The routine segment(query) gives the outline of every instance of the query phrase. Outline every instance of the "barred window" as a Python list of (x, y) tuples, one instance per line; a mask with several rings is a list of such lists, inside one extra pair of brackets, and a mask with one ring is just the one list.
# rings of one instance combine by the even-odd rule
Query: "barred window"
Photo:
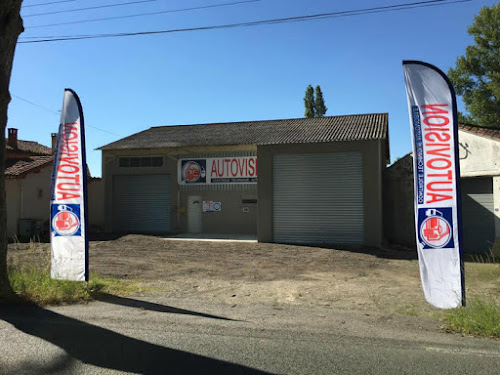
[(119, 166), (122, 167), (163, 167), (163, 157), (120, 157), (119, 160)]

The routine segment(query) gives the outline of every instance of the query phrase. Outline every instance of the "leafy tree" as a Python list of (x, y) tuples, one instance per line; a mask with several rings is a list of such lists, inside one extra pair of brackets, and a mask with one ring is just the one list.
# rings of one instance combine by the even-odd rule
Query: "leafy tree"
[(305, 94), (304, 98), (305, 112), (305, 117), (306, 117), (310, 118), (315, 117), (315, 109), (314, 94), (314, 90), (312, 86), (308, 84)]
[(325, 105), (323, 95), (321, 89), (319, 85), (317, 85), (315, 91), (315, 100), (314, 98), (315, 106), (315, 113), (316, 117), (323, 117), (326, 113), (328, 109)]
[(24, 30), (20, 11), (22, 0), (2, 0), (0, 3), (0, 128), (1, 132), (0, 137), (0, 301), (11, 298), (14, 294), (10, 285), (7, 272), (7, 220), (6, 203), (5, 180), (5, 160), (6, 154), (5, 135), (5, 131), (7, 124), (7, 110), (11, 97), (9, 91), (9, 87), (15, 48), (19, 34)]
[(456, 67), (449, 70), (448, 74), (456, 90), (457, 94), (461, 96), (470, 115), (469, 117), (462, 114), (462, 119), (484, 126), (493, 126), (500, 127), (500, 3), (490, 7), (483, 7), (475, 18), (473, 24), (468, 28), (468, 33), (474, 37), (474, 44), (467, 47), (465, 55), (458, 58), (456, 62)]

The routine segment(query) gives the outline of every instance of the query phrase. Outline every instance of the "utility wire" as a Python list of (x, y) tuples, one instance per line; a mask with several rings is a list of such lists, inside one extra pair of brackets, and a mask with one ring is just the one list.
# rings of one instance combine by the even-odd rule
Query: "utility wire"
[[(61, 116), (60, 111), (56, 111), (47, 107), (16, 95), (12, 94), (12, 97), (27, 103), (33, 106), (43, 109), (48, 112), (52, 113), (58, 116)], [(121, 137), (121, 135), (107, 131), (107, 130), (102, 129), (86, 124), (84, 125), (87, 127), (89, 127), (102, 132), (107, 133), (111, 135)]]
[(239, 5), (247, 3), (252, 3), (259, 2), (262, 0), (246, 0), (242, 1), (230, 2), (210, 5), (186, 8), (175, 9), (153, 12), (149, 12), (129, 15), (110, 17), (98, 18), (75, 21), (63, 22), (56, 23), (31, 26), (25, 28), (28, 29), (65, 25), (103, 21), (122, 19), (154, 15), (183, 12), (206, 9), (230, 6)]
[(162, 30), (121, 33), (63, 36), (40, 36), (39, 39), (28, 41), (24, 40), (17, 42), (20, 44), (25, 44), (88, 39), (124, 37), (128, 36), (149, 35), (210, 30), (257, 26), (261, 25), (278, 24), (290, 22), (307, 21), (330, 18), (354, 16), (377, 13), (383, 13), (391, 11), (398, 11), (410, 9), (434, 6), (439, 6), (452, 4), (469, 2), (473, 0), (455, 0), (451, 1), (445, 0), (430, 0), (426, 1), (422, 1), (389, 6), (385, 6), (355, 10), (342, 11), (292, 17), (228, 24), (186, 28)]
[(19, 100), (23, 101), (32, 105), (40, 108), (57, 115), (60, 115), (60, 112), (55, 111), (51, 109), (40, 104), (38, 104), (27, 99), (25, 99), (16, 95), (12, 94), (12, 98), (13, 97)]
[(35, 7), (45, 6), (55, 4), (71, 2), (78, 1), (76, 0), (59, 0), (61, 1), (56, 1), (44, 3), (40, 3), (29, 5), (23, 5), (22, 8), (26, 8)]
[(38, 16), (43, 16), (56, 14), (76, 12), (90, 10), (106, 8), (126, 6), (129, 5), (145, 3), (155, 2), (159, 0), (137, 0), (135, 1), (125, 2), (113, 4), (103, 5), (91, 7), (72, 9), (51, 12), (39, 13), (24, 15), (23, 18)]

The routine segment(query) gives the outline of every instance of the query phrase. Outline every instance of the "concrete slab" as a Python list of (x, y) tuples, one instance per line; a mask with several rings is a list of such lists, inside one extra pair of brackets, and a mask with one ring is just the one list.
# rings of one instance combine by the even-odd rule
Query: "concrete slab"
[(227, 234), (206, 234), (202, 233), (198, 234), (194, 233), (185, 233), (164, 237), (164, 239), (169, 240), (199, 241), (218, 242), (257, 242), (257, 237), (254, 235)]

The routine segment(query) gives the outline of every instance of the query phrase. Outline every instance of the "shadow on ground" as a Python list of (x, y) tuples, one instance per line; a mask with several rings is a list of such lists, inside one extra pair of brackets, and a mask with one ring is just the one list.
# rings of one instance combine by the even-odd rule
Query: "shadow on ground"
[(239, 321), (233, 319), (187, 310), (177, 308), (149, 302), (123, 297), (121, 297), (105, 293), (98, 293), (92, 297), (99, 301), (103, 302), (122, 306), (142, 309), (150, 311), (177, 314), (191, 315), (195, 316), (221, 320), (234, 321)]
[[(129, 337), (88, 323), (64, 316), (37, 306), (22, 307), (0, 308), (0, 318), (25, 333), (42, 339), (62, 349), (72, 358), (94, 366), (121, 371), (146, 374), (195, 374), (199, 373), (212, 374), (268, 374), (261, 371), (240, 365), (161, 346)], [(64, 367), (72, 364), (66, 357), (54, 363), (51, 370), (64, 371)], [(16, 369), (20, 373), (24, 373), (34, 366), (26, 362), (23, 369)]]

